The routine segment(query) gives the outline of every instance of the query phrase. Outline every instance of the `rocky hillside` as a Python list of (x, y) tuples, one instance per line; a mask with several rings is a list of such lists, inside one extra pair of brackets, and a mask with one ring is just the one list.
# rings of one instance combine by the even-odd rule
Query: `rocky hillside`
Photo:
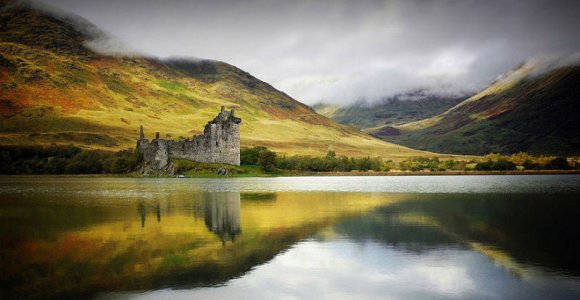
[(555, 67), (536, 63), (526, 63), (494, 83), (486, 89), (445, 112), (429, 119), (407, 124), (391, 129), (391, 134), (383, 134), (384, 139), (420, 149), (447, 153), (482, 154), (493, 152), (510, 153), (525, 151), (533, 154), (580, 155), (580, 66)]
[(92, 149), (121, 149), (134, 146), (138, 137), (138, 127), (142, 124), (149, 139), (158, 130), (163, 138), (189, 137), (202, 131), (204, 124), (214, 116), (222, 105), (237, 109), (242, 121), (242, 146), (264, 145), (282, 153), (317, 154), (325, 153), (331, 144), (339, 155), (377, 155), (394, 159), (417, 155), (432, 155), (382, 141), (353, 128), (337, 124), (248, 73), (226, 63), (207, 60), (164, 60), (135, 56), (114, 56), (95, 52), (89, 45), (96, 40), (105, 38), (98, 28), (79, 18), (40, 10), (17, 1), (0, 0), (0, 145), (73, 144)]

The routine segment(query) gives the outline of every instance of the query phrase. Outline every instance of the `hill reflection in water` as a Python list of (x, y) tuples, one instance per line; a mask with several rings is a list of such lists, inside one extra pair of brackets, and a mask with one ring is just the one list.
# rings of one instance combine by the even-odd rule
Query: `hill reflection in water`
[[(155, 298), (232, 297), (241, 293), (251, 293), (256, 298), (289, 297), (310, 298), (326, 297), (481, 298), (577, 298), (580, 294), (580, 270), (579, 245), (575, 232), (579, 225), (580, 204), (575, 193), (542, 194), (460, 193), (435, 194), (310, 191), (294, 192), (228, 192), (193, 190), (184, 186), (182, 181), (168, 181), (159, 187), (142, 186), (142, 182), (122, 178), (117, 186), (108, 179), (75, 180), (70, 184), (52, 182), (50, 191), (32, 178), (25, 178), (8, 188), (0, 182), (0, 212), (2, 251), (0, 270), (2, 298), (85, 297)], [(101, 191), (106, 185), (108, 193)]]

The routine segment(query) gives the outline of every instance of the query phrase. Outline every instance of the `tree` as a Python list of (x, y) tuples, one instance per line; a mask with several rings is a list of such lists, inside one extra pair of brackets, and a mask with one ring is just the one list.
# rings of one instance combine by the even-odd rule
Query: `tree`
[(439, 168), (442, 170), (451, 170), (455, 168), (458, 164), (455, 160), (451, 159), (447, 160), (444, 160), (442, 164), (441, 163)]
[(566, 158), (564, 157), (557, 157), (550, 161), (546, 166), (547, 169), (558, 170), (566, 170), (570, 168), (570, 166)]
[(530, 159), (526, 159), (523, 164), (524, 169), (529, 170), (540, 170), (540, 166), (539, 164), (534, 162)]
[(66, 159), (65, 159), (58, 157), (49, 157), (46, 164), (44, 166), (44, 173), (51, 174), (64, 174), (66, 167), (67, 163)]
[(266, 147), (256, 146), (258, 147), (254, 147), (250, 148), (246, 147), (241, 148), (240, 153), (240, 160), (242, 165), (256, 165), (258, 162), (259, 156), (259, 152), (263, 151), (268, 149)]
[(475, 170), (482, 171), (487, 171), (492, 169), (493, 164), (491, 160), (487, 160), (487, 161), (480, 162), (475, 166)]
[(512, 162), (504, 158), (500, 158), (502, 159), (498, 159), (493, 165), (493, 170), (514, 170), (516, 169), (516, 165)]
[(327, 152), (326, 157), (327, 158), (329, 159), (337, 157), (336, 156), (336, 154), (334, 148), (331, 146), (330, 146)]
[(257, 165), (261, 166), (264, 171), (269, 172), (274, 170), (276, 165), (276, 153), (271, 151), (264, 148), (263, 150), (258, 153), (258, 156)]

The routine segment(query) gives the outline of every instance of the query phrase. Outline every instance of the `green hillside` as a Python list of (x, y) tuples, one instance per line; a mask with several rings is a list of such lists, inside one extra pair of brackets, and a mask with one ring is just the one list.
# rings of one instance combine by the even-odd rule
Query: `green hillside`
[(403, 125), (392, 129), (400, 131), (398, 135), (388, 134), (383, 135), (383, 139), (419, 149), (448, 153), (472, 154), (477, 155), (493, 152), (512, 153), (523, 151), (534, 154), (575, 155), (580, 154), (580, 66), (572, 66), (557, 68), (541, 75), (540, 66), (527, 63), (481, 92), (443, 113), (428, 119)]
[(158, 130), (164, 138), (179, 138), (201, 133), (206, 122), (215, 116), (221, 106), (235, 108), (242, 119), (242, 146), (263, 145), (281, 153), (296, 154), (323, 154), (331, 145), (339, 155), (376, 156), (397, 160), (412, 156), (433, 156), (434, 154), (414, 150), (377, 139), (351, 127), (338, 124), (238, 68), (222, 62), (206, 60), (164, 60), (135, 56), (114, 56), (97, 53), (86, 46), (89, 41), (103, 36), (93, 25), (78, 18), (47, 13), (16, 1), (2, 0), (0, 8), (0, 145), (62, 145), (73, 144), (89, 149), (117, 150), (135, 146), (139, 125), (143, 125), (149, 139)]
[[(364, 130), (371, 130), (386, 126), (394, 126), (424, 119), (437, 115), (447, 110), (460, 102), (464, 98), (448, 98), (431, 95), (425, 95), (422, 91), (405, 95), (391, 97), (374, 104), (358, 103), (346, 106), (341, 106), (325, 104), (319, 104), (312, 106), (318, 113), (330, 118), (339, 123), (347, 125), (351, 125)], [(405, 99), (410, 97), (414, 99)]]

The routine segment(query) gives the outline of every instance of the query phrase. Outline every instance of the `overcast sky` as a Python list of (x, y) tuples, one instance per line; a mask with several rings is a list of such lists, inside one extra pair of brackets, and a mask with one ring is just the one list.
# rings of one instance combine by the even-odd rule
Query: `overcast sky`
[(174, 56), (216, 59), (235, 65), (307, 104), (313, 104), (322, 101), (332, 103), (349, 103), (362, 99), (373, 100), (414, 89), (427, 89), (435, 93), (450, 94), (475, 91), (484, 87), (500, 75), (530, 57), (564, 55), (580, 52), (580, 1), (526, 0), (389, 1), (305, 0), (292, 1), (256, 0), (227, 1), (223, 0), (191, 1), (181, 0), (41, 0), (41, 1), (81, 16), (124, 42), (133, 49), (145, 54), (165, 58)]

